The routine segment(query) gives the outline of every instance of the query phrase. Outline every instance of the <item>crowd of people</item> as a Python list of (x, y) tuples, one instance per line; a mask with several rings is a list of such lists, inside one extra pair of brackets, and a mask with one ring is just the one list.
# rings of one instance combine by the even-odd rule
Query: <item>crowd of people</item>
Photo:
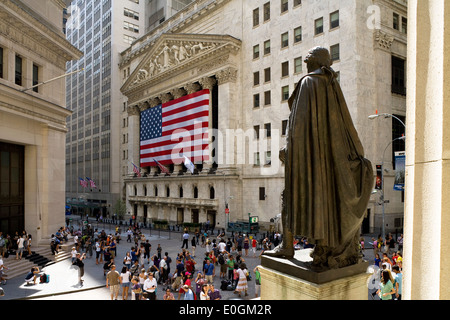
[[(151, 244), (140, 231), (138, 226), (134, 225), (126, 231), (126, 240), (130, 247), (126, 252), (124, 257), (117, 257), (117, 243), (121, 233), (116, 229), (116, 234), (108, 234), (104, 231), (93, 230), (92, 235), (86, 234), (82, 236), (74, 231), (74, 245), (71, 250), (72, 256), (72, 264), (78, 268), (80, 285), (83, 283), (84, 265), (83, 260), (92, 258), (95, 251), (96, 265), (102, 266), (104, 278), (111, 294), (111, 299), (117, 300), (121, 292), (121, 300), (156, 300), (158, 290), (162, 290), (164, 300), (221, 300), (221, 290), (232, 290), (239, 297), (248, 296), (248, 281), (252, 278), (244, 260), (253, 252), (253, 257), (256, 257), (256, 248), (258, 241), (245, 235), (237, 234), (227, 238), (223, 232), (216, 237), (211, 235), (207, 232), (201, 233), (197, 231), (192, 237), (186, 230), (182, 236), (182, 245), (178, 254), (174, 258), (158, 244), (153, 253)], [(253, 272), (255, 276), (255, 296), (259, 296), (260, 278), (259, 272), (256, 267)], [(196, 257), (195, 252), (197, 247), (204, 247), (204, 256)], [(220, 289), (215, 287), (214, 278), (218, 275), (221, 281)], [(270, 248), (269, 241), (266, 237), (263, 247)]]
[[(373, 263), (377, 272), (376, 277), (378, 277), (379, 286), (375, 291), (371, 293), (373, 299), (376, 295), (382, 300), (401, 300), (402, 294), (402, 271), (403, 259), (402, 255), (403, 245), (403, 233), (398, 237), (396, 242), (391, 232), (383, 239), (380, 234), (377, 239), (373, 238), (369, 244), (371, 244), (373, 252), (375, 258)], [(362, 250), (371, 248), (366, 248), (363, 239), (361, 239), (361, 246)]]

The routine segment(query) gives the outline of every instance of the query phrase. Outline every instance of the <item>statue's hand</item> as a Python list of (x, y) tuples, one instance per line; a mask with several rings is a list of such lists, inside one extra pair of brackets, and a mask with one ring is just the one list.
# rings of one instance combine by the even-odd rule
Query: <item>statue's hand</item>
[(284, 165), (285, 161), (286, 151), (286, 147), (282, 147), (284, 148), (280, 149), (279, 154), (279, 158), (280, 160)]

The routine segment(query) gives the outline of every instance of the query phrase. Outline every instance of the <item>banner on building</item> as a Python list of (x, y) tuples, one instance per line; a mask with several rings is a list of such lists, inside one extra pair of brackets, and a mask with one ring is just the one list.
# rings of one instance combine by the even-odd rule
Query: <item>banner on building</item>
[(375, 189), (378, 190), (382, 190), (382, 165), (376, 165), (376, 180)]
[(395, 152), (395, 173), (394, 190), (400, 191), (404, 191), (405, 177), (405, 161), (406, 157), (404, 151), (400, 152)]

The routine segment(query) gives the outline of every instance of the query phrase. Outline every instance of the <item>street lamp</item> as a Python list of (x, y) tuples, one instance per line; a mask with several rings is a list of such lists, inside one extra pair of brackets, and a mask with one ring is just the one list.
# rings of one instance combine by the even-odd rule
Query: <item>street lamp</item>
[(373, 120), (380, 117), (389, 118), (393, 118), (397, 120), (406, 128), (406, 126), (404, 122), (400, 119), (394, 115), (393, 114), (384, 113), (382, 114), (369, 115), (371, 116), (367, 117), (371, 120)]
[(384, 242), (386, 234), (385, 227), (385, 201), (386, 201), (384, 197), (384, 163), (385, 153), (390, 145), (394, 142), (400, 140), (401, 140), (405, 141), (406, 137), (402, 136), (393, 140), (388, 144), (384, 150), (382, 159), (381, 170), (381, 194), (380, 198), (382, 206), (382, 238)]

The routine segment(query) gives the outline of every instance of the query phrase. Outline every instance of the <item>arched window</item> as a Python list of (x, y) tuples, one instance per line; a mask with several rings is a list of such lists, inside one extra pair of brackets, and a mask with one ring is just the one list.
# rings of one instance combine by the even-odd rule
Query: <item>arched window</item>
[(148, 186), (144, 185), (144, 196), (147, 196), (147, 187)]
[(194, 193), (194, 198), (197, 199), (198, 197), (198, 190), (197, 186), (194, 186), (193, 195)]
[(215, 197), (215, 190), (213, 186), (211, 186), (210, 189), (210, 199), (214, 199)]
[(138, 194), (137, 187), (135, 184), (134, 189), (134, 195), (137, 196)]
[(183, 188), (184, 187), (180, 186), (179, 191), (179, 197), (182, 198), (183, 198)]
[(156, 186), (154, 186), (154, 196), (157, 197), (158, 195), (158, 187)]
[(170, 197), (170, 187), (167, 186), (166, 189), (166, 196), (169, 197)]

